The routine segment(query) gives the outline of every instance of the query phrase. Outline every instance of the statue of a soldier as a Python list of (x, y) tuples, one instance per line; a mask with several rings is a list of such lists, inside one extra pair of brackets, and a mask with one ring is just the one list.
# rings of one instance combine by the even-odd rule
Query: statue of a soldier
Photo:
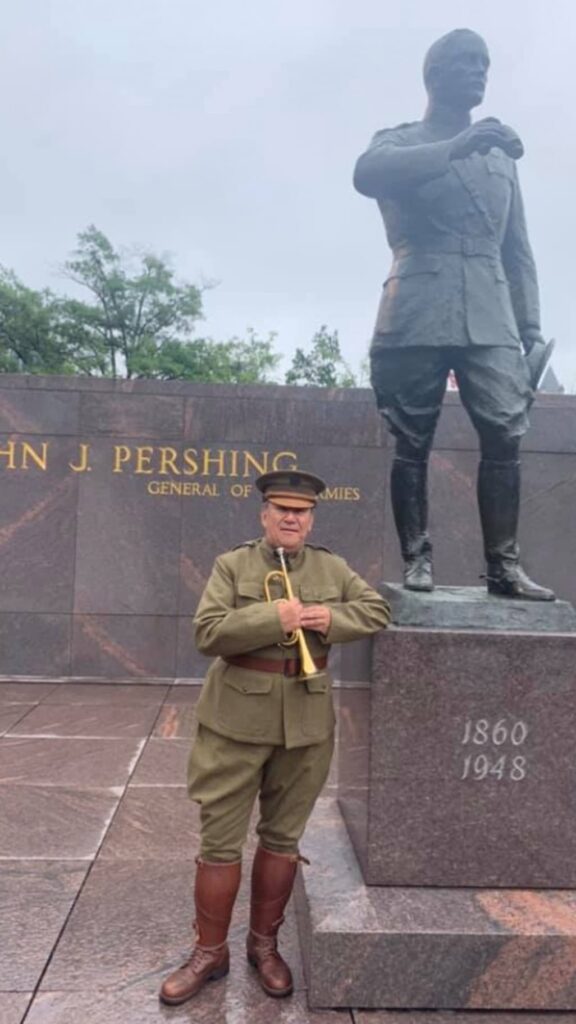
[(463, 403), (479, 436), (481, 453), (478, 477), (478, 499), (487, 566), (486, 581), (491, 594), (537, 600), (554, 600), (554, 592), (531, 581), (519, 564), (517, 536), (520, 489), (519, 445), (528, 425), (527, 413), (549, 352), (541, 333), (536, 271), (527, 233), (515, 162), (524, 151), (517, 133), (492, 117), (471, 123), (470, 111), (483, 101), (489, 64), (487, 45), (477, 33), (464, 29), (449, 33), (432, 45), (425, 58), (424, 76), (429, 102), (423, 120), (378, 132), (355, 168), (355, 187), (363, 194), (378, 200), (394, 261), (384, 288), (371, 347), (372, 382), (379, 407), (397, 441), (391, 477), (392, 504), (405, 565), (405, 586), (413, 590), (433, 590), (431, 546), (427, 530), (427, 463), (449, 373), (453, 369)]

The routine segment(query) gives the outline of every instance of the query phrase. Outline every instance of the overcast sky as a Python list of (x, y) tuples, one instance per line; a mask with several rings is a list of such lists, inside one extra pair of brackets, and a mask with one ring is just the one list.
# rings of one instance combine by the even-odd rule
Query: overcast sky
[(16, 0), (3, 6), (0, 72), (2, 160), (0, 168), (0, 260), (32, 287), (68, 288), (56, 270), (74, 245), (77, 232), (93, 222), (118, 246), (139, 244), (170, 256), (182, 278), (220, 282), (206, 296), (204, 333), (220, 339), (243, 333), (249, 325), (261, 332), (278, 331), (278, 348), (288, 356), (323, 323), (339, 331), (345, 356), (355, 368), (366, 353), (380, 291), (390, 260), (376, 204), (354, 193), (351, 184), (352, 165), (376, 129), (419, 118), (426, 102), (420, 75), (423, 53), (434, 39), (454, 27), (471, 27), (485, 36), (493, 57), (489, 87), (482, 113), (510, 123), (524, 139), (526, 155), (519, 165), (531, 238), (540, 274), (544, 333), (559, 340), (555, 369), (566, 386), (576, 391), (576, 332), (574, 255), (576, 234), (576, 137), (573, 112), (576, 5), (573, 0), (530, 3), (525, 0), (404, 0), (395, 4), (381, 0)]

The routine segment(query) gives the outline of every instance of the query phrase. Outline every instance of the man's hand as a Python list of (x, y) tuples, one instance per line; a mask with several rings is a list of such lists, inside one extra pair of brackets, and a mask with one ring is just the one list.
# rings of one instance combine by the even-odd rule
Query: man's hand
[(318, 632), (324, 635), (328, 633), (331, 622), (331, 612), (329, 607), (321, 605), (308, 605), (303, 607), (300, 621), (300, 625), (304, 628)]
[(498, 148), (502, 150), (510, 157), (516, 160), (523, 156), (524, 148), (521, 139), (513, 129), (494, 118), (486, 118), (476, 122), (453, 138), (450, 154), (450, 160), (463, 159), (475, 151), (485, 156), (491, 148)]
[(281, 600), (276, 603), (281, 624), (285, 635), (292, 633), (301, 626), (301, 620), (304, 607), (298, 598), (286, 599)]

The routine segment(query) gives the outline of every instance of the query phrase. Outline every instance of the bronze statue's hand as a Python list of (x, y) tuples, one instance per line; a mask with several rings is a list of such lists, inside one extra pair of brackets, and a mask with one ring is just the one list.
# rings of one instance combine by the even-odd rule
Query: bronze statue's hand
[(450, 159), (455, 160), (464, 158), (475, 152), (485, 155), (493, 148), (499, 148), (505, 152), (513, 159), (519, 159), (524, 153), (523, 144), (515, 131), (494, 118), (486, 118), (476, 122), (453, 138), (450, 154)]
[(290, 599), (283, 599), (277, 602), (276, 605), (283, 631), (287, 635), (300, 628), (303, 606), (297, 597)]

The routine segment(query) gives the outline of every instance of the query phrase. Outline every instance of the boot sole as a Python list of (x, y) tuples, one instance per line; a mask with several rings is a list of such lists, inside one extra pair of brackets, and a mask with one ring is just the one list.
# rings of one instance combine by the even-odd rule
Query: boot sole
[[(291, 985), (287, 988), (282, 990), (271, 989), (264, 984), (259, 975), (258, 977), (259, 983), (264, 992), (271, 997), (276, 998), (283, 998), (293, 994), (293, 985)], [(248, 963), (258, 972), (258, 965), (256, 959), (247, 954)]]
[(173, 1006), (180, 1005), (197, 995), (208, 982), (220, 980), (229, 973), (229, 967), (220, 968), (215, 971), (208, 977), (204, 981), (200, 987), (193, 992), (179, 997), (170, 997), (164, 996), (161, 992), (159, 995), (159, 999), (163, 1004)]

